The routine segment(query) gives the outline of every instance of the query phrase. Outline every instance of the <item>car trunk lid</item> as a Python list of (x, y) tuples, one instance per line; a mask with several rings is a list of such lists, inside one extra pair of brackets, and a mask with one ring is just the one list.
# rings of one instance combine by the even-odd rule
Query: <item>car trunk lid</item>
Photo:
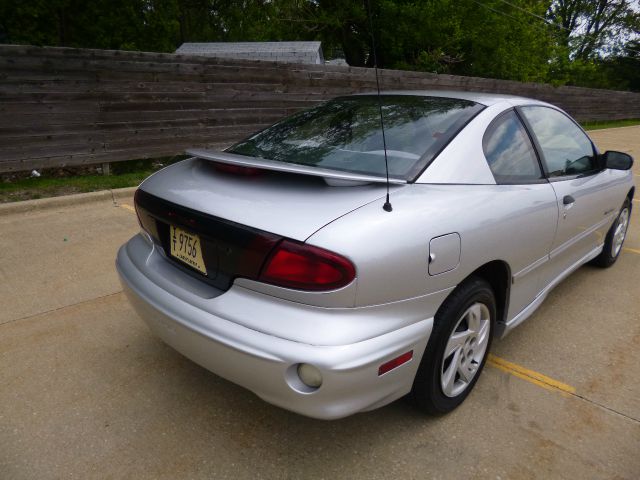
[[(349, 212), (384, 196), (386, 188), (383, 182), (349, 187), (331, 187), (320, 178), (293, 173), (262, 171), (255, 175), (237, 175), (219, 171), (214, 162), (193, 158), (168, 167), (153, 175), (143, 182), (141, 189), (158, 197), (184, 207), (253, 228), (303, 241), (328, 223)], [(391, 190), (398, 189), (399, 185), (392, 185)]]
[[(328, 186), (321, 178), (291, 173), (262, 171), (255, 175), (236, 175), (218, 170), (213, 162), (192, 158), (168, 167), (146, 179), (136, 195), (136, 208), (143, 227), (163, 249), (167, 258), (187, 271), (224, 290), (228, 289), (235, 277), (257, 278), (266, 258), (278, 242), (284, 238), (303, 241), (330, 222), (368, 203), (384, 198), (386, 188), (384, 184), (370, 184), (345, 188)], [(170, 229), (173, 224), (199, 236), (207, 274), (203, 275), (170, 255)]]

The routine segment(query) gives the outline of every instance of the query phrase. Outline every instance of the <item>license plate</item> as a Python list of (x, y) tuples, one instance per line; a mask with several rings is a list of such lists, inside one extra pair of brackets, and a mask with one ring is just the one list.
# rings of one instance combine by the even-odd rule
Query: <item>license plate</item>
[(195, 269), (206, 275), (207, 273), (202, 254), (201, 242), (199, 236), (181, 229), (172, 225), (170, 227), (170, 252), (172, 256)]

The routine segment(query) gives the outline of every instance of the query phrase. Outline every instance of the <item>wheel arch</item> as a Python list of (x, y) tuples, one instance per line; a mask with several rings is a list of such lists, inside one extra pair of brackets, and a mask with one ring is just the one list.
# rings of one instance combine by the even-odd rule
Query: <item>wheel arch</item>
[[(441, 382), (442, 367), (444, 360), (444, 354), (449, 336), (453, 334), (456, 322), (462, 320), (457, 314), (452, 316), (457, 310), (464, 312), (463, 307), (467, 308), (463, 302), (471, 300), (469, 295), (479, 290), (472, 290), (484, 284), (478, 281), (483, 280), (488, 283), (494, 293), (496, 312), (496, 323), (502, 324), (508, 308), (511, 271), (509, 264), (501, 260), (493, 260), (485, 263), (474, 270), (461, 280), (440, 306), (436, 316), (440, 314), (439, 321), (435, 322), (413, 383), (410, 398), (416, 405), (428, 413), (435, 414), (447, 413), (463, 402), (480, 375), (474, 375), (471, 386), (455, 397), (446, 397)], [(489, 339), (480, 368), (484, 367), (491, 346), (492, 338), (500, 338), (500, 324)], [(486, 288), (481, 289), (486, 299)]]
[(493, 260), (479, 267), (470, 274), (467, 278), (474, 276), (482, 278), (489, 283), (493, 290), (496, 299), (497, 323), (501, 324), (506, 322), (509, 305), (511, 281), (511, 269), (508, 263), (502, 260)]

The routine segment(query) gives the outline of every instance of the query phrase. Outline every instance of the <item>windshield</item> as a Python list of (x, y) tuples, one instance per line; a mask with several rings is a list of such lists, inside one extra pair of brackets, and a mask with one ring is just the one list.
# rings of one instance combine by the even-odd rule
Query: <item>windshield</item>
[[(232, 146), (227, 152), (283, 162), (385, 177), (384, 153), (377, 98), (374, 94), (338, 98), (292, 116)], [(437, 97), (401, 95), (383, 95), (382, 106), (390, 177), (410, 181), (421, 172), (470, 119), (483, 109), (482, 105), (466, 100)]]

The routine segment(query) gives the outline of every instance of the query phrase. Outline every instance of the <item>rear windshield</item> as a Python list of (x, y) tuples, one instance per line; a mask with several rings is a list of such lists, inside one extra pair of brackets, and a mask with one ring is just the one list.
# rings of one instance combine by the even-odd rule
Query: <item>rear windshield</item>
[[(271, 160), (376, 176), (385, 176), (384, 153), (377, 96), (373, 95), (338, 98), (290, 117), (238, 143), (227, 150), (232, 153), (263, 158)], [(382, 106), (390, 177), (412, 181), (438, 153), (483, 106), (466, 100), (436, 97), (401, 95), (383, 95)]]

